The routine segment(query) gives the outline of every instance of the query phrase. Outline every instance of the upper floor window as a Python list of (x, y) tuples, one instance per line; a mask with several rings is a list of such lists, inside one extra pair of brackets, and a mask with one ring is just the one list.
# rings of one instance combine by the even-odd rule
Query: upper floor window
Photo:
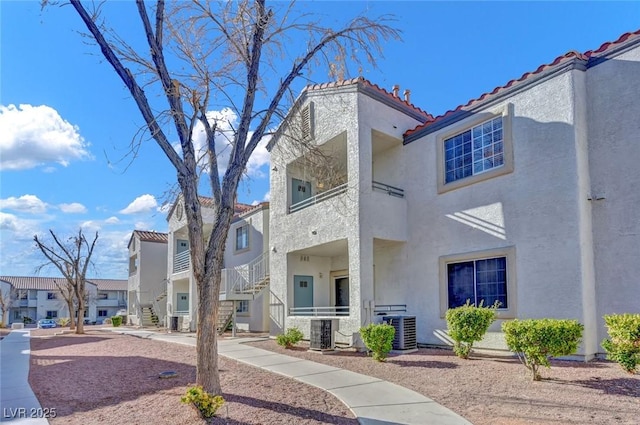
[(502, 166), (504, 162), (503, 129), (502, 115), (482, 123), (454, 136), (444, 140), (445, 158), (445, 184), (467, 177), (471, 176)]
[(249, 226), (250, 225), (246, 224), (237, 228), (236, 229), (236, 234), (235, 251), (245, 250), (249, 248)]
[(509, 103), (485, 111), (472, 113), (467, 118), (455, 122), (444, 128), (436, 138), (438, 147), (436, 151), (437, 163), (437, 189), (440, 194), (514, 172), (513, 144), (514, 104)]
[(106, 292), (98, 292), (97, 297), (98, 300), (107, 300), (108, 298), (108, 293)]
[(47, 295), (47, 299), (49, 300), (53, 300), (57, 299), (57, 294), (54, 292), (48, 292)]

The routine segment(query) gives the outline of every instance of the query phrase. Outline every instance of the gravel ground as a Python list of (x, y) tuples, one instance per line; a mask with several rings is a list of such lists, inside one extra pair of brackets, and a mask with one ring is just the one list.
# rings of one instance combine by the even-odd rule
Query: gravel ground
[(627, 374), (615, 363), (603, 361), (588, 362), (566, 361), (553, 361), (551, 369), (542, 369), (543, 381), (533, 382), (524, 366), (515, 358), (473, 355), (471, 360), (458, 359), (450, 350), (438, 349), (421, 349), (415, 353), (392, 356), (384, 363), (379, 363), (361, 353), (346, 350), (333, 354), (320, 354), (307, 351), (309, 345), (302, 343), (291, 351), (280, 347), (272, 340), (250, 344), (257, 347), (346, 369), (399, 384), (431, 398), (466, 418), (476, 425), (489, 425), (600, 424), (604, 425), (619, 424), (636, 425), (640, 423), (640, 376)]
[[(302, 343), (292, 350), (285, 350), (269, 340), (250, 344), (257, 347), (346, 369), (398, 383), (433, 399), (478, 425), (638, 424), (640, 416), (640, 376), (627, 374), (616, 364), (604, 361), (584, 362), (553, 361), (552, 368), (542, 370), (544, 380), (532, 382), (527, 370), (514, 358), (473, 355), (471, 360), (460, 360), (448, 350), (422, 349), (415, 353), (392, 356), (384, 363), (378, 363), (363, 354), (348, 350), (325, 355), (307, 351), (308, 344)], [(33, 330), (30, 382), (43, 407), (56, 407), (59, 415), (51, 424), (204, 424), (193, 408), (180, 403), (179, 398), (195, 378), (195, 350), (191, 347), (95, 331), (83, 336), (70, 335), (47, 338), (54, 330)], [(221, 357), (221, 377), (226, 403), (213, 423), (220, 424), (358, 424), (346, 407), (332, 396), (316, 388)], [(156, 375), (165, 369), (179, 372), (179, 378), (161, 380)]]
[[(180, 398), (195, 381), (195, 351), (193, 347), (91, 330), (84, 335), (67, 334), (60, 336), (50, 336), (58, 330), (32, 330), (30, 383), (43, 408), (56, 408), (57, 417), (49, 420), (52, 425), (135, 424), (173, 425), (178, 424), (205, 424), (193, 407), (180, 403)], [(347, 407), (330, 394), (290, 379), (220, 357), (219, 365), (225, 403), (212, 424), (331, 424), (354, 425), (358, 423)], [(158, 379), (158, 373), (169, 370), (178, 372), (178, 377), (170, 379)]]

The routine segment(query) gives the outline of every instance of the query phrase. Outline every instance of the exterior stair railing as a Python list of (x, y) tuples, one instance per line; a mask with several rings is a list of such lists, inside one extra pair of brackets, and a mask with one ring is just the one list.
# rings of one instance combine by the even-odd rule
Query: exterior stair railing
[(246, 264), (222, 270), (222, 277), (221, 294), (224, 294), (228, 297), (234, 294), (247, 294), (251, 295), (255, 298), (269, 282), (269, 253), (265, 252), (247, 264)]

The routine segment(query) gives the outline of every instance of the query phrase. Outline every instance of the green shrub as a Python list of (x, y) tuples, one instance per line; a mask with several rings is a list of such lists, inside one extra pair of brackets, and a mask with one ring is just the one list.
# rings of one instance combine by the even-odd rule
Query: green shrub
[(502, 329), (505, 334), (506, 343), (511, 351), (515, 352), (522, 363), (532, 372), (533, 380), (540, 380), (539, 367), (543, 366), (550, 368), (549, 358), (568, 355), (576, 353), (582, 334), (584, 326), (575, 320), (545, 319), (537, 319), (519, 320), (515, 319), (502, 324)]
[(496, 310), (499, 305), (498, 301), (491, 307), (482, 307), (482, 301), (479, 307), (470, 304), (469, 299), (465, 305), (455, 308), (447, 310), (446, 315), (449, 336), (454, 340), (454, 345), (453, 349), (456, 355), (467, 360), (470, 353), (474, 342), (482, 340), (489, 327), (496, 320)]
[(630, 373), (635, 373), (636, 369), (640, 363), (640, 314), (630, 314), (619, 314), (605, 315), (604, 320), (607, 327), (610, 339), (606, 339), (602, 342), (602, 346), (607, 352), (607, 358), (618, 363), (626, 371)]
[(372, 352), (373, 359), (377, 361), (384, 361), (391, 350), (393, 341), (395, 334), (395, 329), (392, 325), (386, 324), (369, 324), (368, 326), (360, 328), (360, 333), (364, 343), (368, 350)]
[(181, 402), (187, 404), (193, 404), (199, 411), (203, 418), (207, 419), (215, 416), (217, 411), (224, 403), (223, 397), (219, 395), (212, 395), (208, 393), (200, 386), (195, 386), (188, 389), (186, 395), (181, 398)]
[(287, 330), (285, 334), (277, 335), (276, 340), (277, 344), (289, 349), (299, 342), (303, 339), (303, 333), (296, 327), (292, 327)]
[(61, 327), (64, 327), (69, 326), (70, 322), (70, 318), (66, 317), (62, 317), (57, 320), (57, 325)]
[(27, 316), (22, 316), (23, 324), (30, 324), (34, 322), (33, 319)]
[(111, 318), (111, 322), (114, 328), (115, 327), (119, 327), (122, 323), (122, 317), (120, 316), (112, 316)]

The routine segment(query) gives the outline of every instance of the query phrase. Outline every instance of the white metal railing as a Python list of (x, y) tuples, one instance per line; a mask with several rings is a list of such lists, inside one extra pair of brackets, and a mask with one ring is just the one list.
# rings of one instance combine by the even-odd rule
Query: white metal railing
[(176, 273), (188, 270), (190, 269), (190, 251), (186, 250), (175, 255), (173, 265), (173, 273)]
[(375, 190), (387, 193), (388, 195), (397, 197), (404, 198), (404, 190), (400, 188), (376, 181), (372, 181), (372, 186), (373, 190)]
[(174, 314), (176, 316), (189, 316), (189, 312), (188, 310), (186, 311), (175, 311)]
[(397, 313), (406, 312), (407, 308), (406, 304), (392, 304), (384, 305), (375, 305), (374, 309), (374, 313), (378, 315), (383, 315), (389, 313)]
[(335, 187), (299, 202), (294, 204), (289, 207), (289, 214), (303, 209), (344, 193), (347, 191), (347, 183), (343, 184)]
[(222, 271), (221, 294), (244, 293), (253, 293), (257, 285), (264, 281), (269, 275), (269, 252), (265, 252), (247, 264), (232, 268), (224, 269)]
[(289, 316), (311, 316), (315, 317), (320, 316), (348, 316), (350, 308), (347, 306), (335, 306), (331, 307), (295, 307), (289, 308)]

